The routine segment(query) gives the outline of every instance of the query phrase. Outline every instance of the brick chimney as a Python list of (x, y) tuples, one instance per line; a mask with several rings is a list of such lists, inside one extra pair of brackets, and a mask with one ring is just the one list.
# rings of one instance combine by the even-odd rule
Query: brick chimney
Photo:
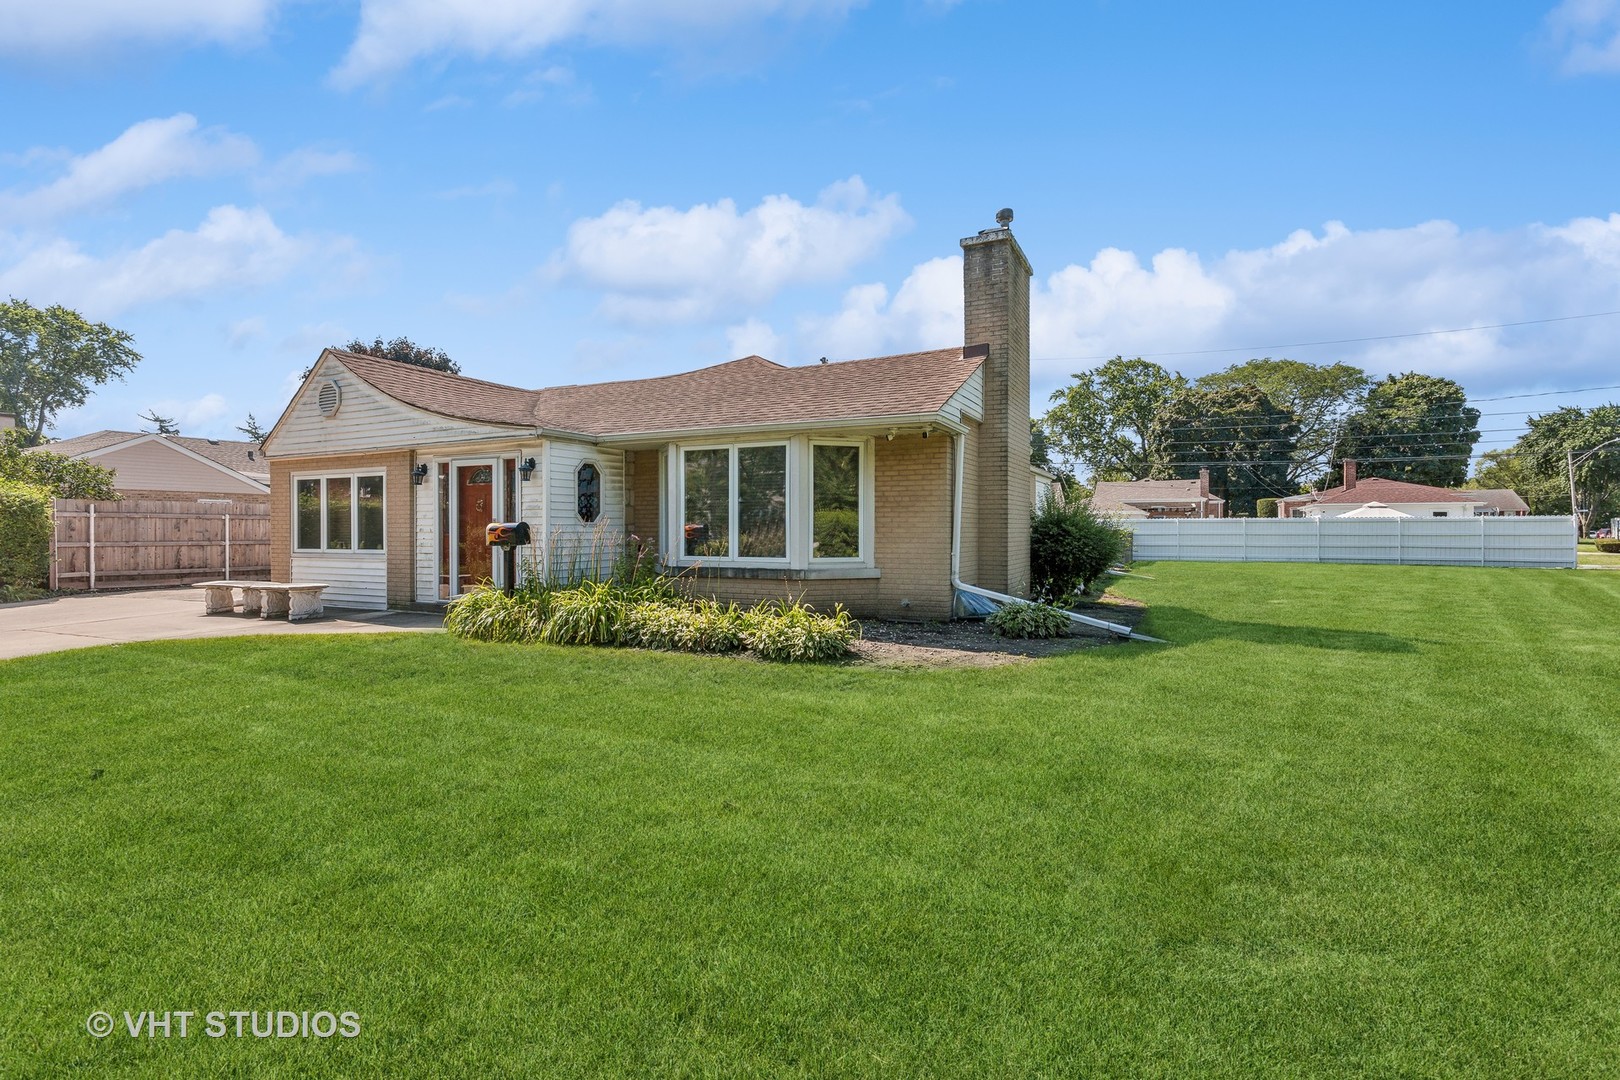
[(998, 226), (961, 240), (964, 263), (964, 346), (983, 345), (989, 347), (983, 370), (983, 422), (977, 434), (978, 486), (978, 580), (970, 583), (1022, 597), (1028, 593), (1031, 496), (1029, 424), (1030, 414), (1030, 264), (1010, 230), (1012, 210), (997, 213)]
[(1358, 479), (1358, 469), (1356, 461), (1347, 459), (1342, 462), (1343, 482), (1343, 490), (1348, 491), (1355, 489)]
[(1210, 480), (1210, 473), (1208, 467), (1201, 467), (1199, 470), (1199, 491), (1200, 497), (1207, 499), (1210, 494), (1209, 482)]

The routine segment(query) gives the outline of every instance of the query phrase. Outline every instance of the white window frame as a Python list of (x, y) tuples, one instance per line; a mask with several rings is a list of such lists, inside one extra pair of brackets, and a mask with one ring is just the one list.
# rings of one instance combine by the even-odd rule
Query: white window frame
[[(293, 473), (291, 487), (291, 552), (303, 556), (357, 556), (370, 557), (386, 555), (388, 546), (387, 533), (389, 487), (387, 469), (361, 469), (347, 473)], [(363, 549), (359, 547), (359, 508), (358, 487), (360, 477), (379, 477), (382, 481), (383, 511), (383, 546), (375, 549)], [(347, 479), (351, 484), (350, 535), (354, 546), (338, 549), (326, 548), (328, 523), (327, 481)], [(298, 494), (300, 482), (311, 480), (318, 481), (320, 485), (320, 547), (308, 548), (299, 546), (299, 517)]]
[[(866, 567), (872, 564), (874, 539), (873, 528), (875, 499), (874, 492), (872, 439), (827, 438), (811, 437), (805, 441), (805, 492), (802, 515), (805, 519), (804, 548), (809, 565), (820, 567)], [(813, 555), (814, 545), (814, 447), (823, 446), (853, 446), (859, 450), (859, 471), (857, 501), (859, 528), (859, 551), (855, 557), (817, 557)]]
[[(670, 499), (661, 501), (661, 522), (666, 538), (667, 564), (677, 566), (710, 565), (719, 567), (838, 570), (872, 569), (875, 550), (875, 452), (872, 438), (821, 437), (797, 435), (786, 438), (671, 443), (665, 446), (662, 456)], [(738, 451), (755, 447), (785, 447), (786, 460), (787, 553), (786, 557), (692, 556), (685, 555), (686, 481), (685, 456), (689, 451), (728, 450), (728, 552), (738, 551), (739, 512)], [(813, 447), (819, 445), (853, 446), (861, 450), (858, 511), (860, 518), (860, 553), (857, 557), (811, 558), (814, 522), (813, 493)]]

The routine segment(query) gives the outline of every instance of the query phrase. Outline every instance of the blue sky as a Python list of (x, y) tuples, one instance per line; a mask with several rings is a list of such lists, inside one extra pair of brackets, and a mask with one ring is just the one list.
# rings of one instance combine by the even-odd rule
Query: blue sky
[[(1152, 354), (1193, 375), (1261, 353), (1451, 375), (1481, 398), (1620, 383), (1620, 316), (1333, 346), (1260, 348), (1620, 311), (1620, 0), (1355, 5), (823, 0), (558, 0), (500, 5), (474, 0), (197, 0), (0, 2), (8, 33), (0, 43), (0, 293), (68, 305), (134, 333), (145, 362), (59, 423), (55, 435), (136, 425), (146, 407), (179, 417), (188, 434), (225, 435), (251, 411), (268, 424), (323, 344), (401, 334), (448, 351), (469, 375), (532, 386), (667, 373), (757, 352), (788, 364), (940, 346), (960, 341), (959, 240), (1014, 206), (1014, 229), (1034, 265), (1035, 406), (1092, 356)], [(1504, 401), (1495, 411), (1612, 399), (1612, 391)], [(1482, 447), (1512, 442), (1520, 417), (1494, 418)]]

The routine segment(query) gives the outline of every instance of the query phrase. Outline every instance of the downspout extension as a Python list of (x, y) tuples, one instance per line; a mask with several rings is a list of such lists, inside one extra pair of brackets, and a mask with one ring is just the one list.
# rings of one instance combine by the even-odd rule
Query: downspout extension
[[(967, 584), (960, 579), (960, 546), (962, 522), (965, 451), (965, 435), (955, 435), (955, 486), (952, 527), (951, 566), (951, 582), (953, 589), (1001, 604), (1026, 602), (1014, 596)], [(1161, 639), (1138, 633), (1126, 626), (1068, 611), (1063, 612), (1071, 621), (1090, 627), (1105, 630), (1125, 639), (1158, 643), (1166, 643)]]

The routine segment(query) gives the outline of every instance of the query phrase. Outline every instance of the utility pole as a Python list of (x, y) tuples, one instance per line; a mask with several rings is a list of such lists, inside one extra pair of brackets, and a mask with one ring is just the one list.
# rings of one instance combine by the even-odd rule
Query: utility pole
[(1575, 465), (1573, 450), (1566, 448), (1566, 455), (1572, 517), (1577, 527), (1577, 536), (1584, 536), (1584, 529), (1578, 506), (1574, 470)]

